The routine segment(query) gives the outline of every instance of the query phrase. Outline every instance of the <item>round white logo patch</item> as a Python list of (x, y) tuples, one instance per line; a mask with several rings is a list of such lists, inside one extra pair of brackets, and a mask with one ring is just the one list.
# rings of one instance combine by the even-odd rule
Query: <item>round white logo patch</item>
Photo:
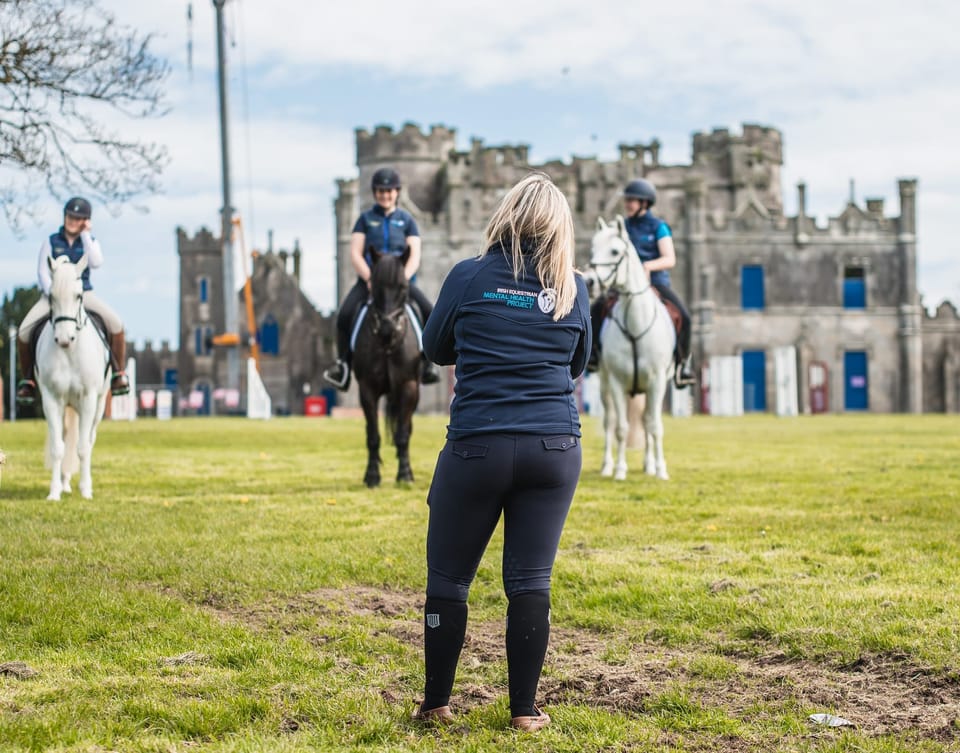
[(543, 313), (548, 314), (552, 313), (554, 311), (556, 304), (556, 291), (550, 287), (542, 290), (538, 295), (537, 300), (538, 307)]

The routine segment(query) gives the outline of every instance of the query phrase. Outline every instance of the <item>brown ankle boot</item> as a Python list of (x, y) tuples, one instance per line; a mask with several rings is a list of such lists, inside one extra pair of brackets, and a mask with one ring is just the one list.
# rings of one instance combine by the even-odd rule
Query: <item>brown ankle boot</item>
[(113, 374), (111, 381), (111, 395), (121, 395), (128, 394), (130, 390), (130, 386), (129, 381), (124, 371), (124, 367), (126, 359), (125, 348), (125, 334), (122, 330), (118, 333), (114, 334), (110, 334), (110, 345)]
[(17, 402), (24, 405), (33, 404), (36, 399), (36, 383), (34, 377), (34, 370), (35, 362), (33, 349), (31, 343), (23, 343), (17, 336), (16, 341), (21, 374), (22, 378), (18, 385), (16, 397)]

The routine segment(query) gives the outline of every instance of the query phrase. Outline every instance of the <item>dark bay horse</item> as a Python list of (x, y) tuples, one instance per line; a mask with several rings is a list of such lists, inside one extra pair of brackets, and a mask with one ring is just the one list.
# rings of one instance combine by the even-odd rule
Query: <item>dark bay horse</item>
[(401, 256), (381, 254), (371, 249), (372, 262), (370, 283), (372, 300), (359, 327), (354, 348), (353, 367), (358, 386), (360, 402), (365, 415), (368, 460), (364, 481), (369, 488), (380, 485), (380, 435), (378, 423), (378, 405), (381, 395), (386, 397), (386, 424), (397, 451), (398, 463), (397, 481), (413, 481), (409, 452), (413, 413), (418, 405), (421, 370), (420, 344), (417, 330), (412, 320), (413, 312), (408, 300), (409, 285), (403, 270), (410, 251)]

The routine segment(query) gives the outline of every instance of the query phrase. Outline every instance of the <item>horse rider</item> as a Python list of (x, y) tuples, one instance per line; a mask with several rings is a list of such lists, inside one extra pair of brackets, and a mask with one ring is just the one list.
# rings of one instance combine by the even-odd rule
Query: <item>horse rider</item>
[[(628, 234), (650, 278), (651, 283), (661, 297), (674, 305), (680, 313), (682, 320), (676, 343), (675, 356), (677, 371), (675, 382), (680, 388), (694, 383), (695, 377), (692, 366), (692, 356), (690, 347), (691, 331), (691, 320), (686, 308), (671, 286), (669, 271), (677, 263), (671, 228), (666, 222), (652, 213), (649, 209), (656, 203), (656, 191), (652, 183), (643, 179), (629, 181), (623, 192), (624, 207), (627, 215), (625, 223)], [(605, 299), (602, 297), (591, 306), (594, 346), (588, 368), (591, 372), (596, 370), (599, 357), (599, 332), (604, 314)]]
[(113, 373), (110, 392), (114, 395), (127, 394), (131, 388), (123, 367), (125, 360), (125, 337), (123, 324), (119, 316), (94, 293), (90, 279), (90, 270), (103, 264), (103, 255), (100, 244), (91, 234), (91, 203), (82, 197), (74, 197), (65, 203), (63, 225), (42, 242), (38, 257), (38, 281), (43, 295), (25, 316), (18, 329), (17, 346), (22, 378), (18, 385), (17, 402), (26, 405), (32, 405), (36, 399), (37, 386), (34, 377), (35, 359), (33, 337), (35, 327), (46, 320), (50, 312), (49, 297), (52, 280), (47, 258), (66, 255), (75, 265), (85, 254), (89, 262), (82, 275), (83, 287), (83, 305), (86, 310), (101, 317), (108, 331)]
[[(377, 170), (372, 177), (371, 187), (375, 202), (373, 206), (361, 213), (353, 228), (350, 245), (350, 260), (358, 275), (357, 281), (344, 298), (337, 316), (337, 362), (323, 374), (326, 380), (341, 390), (349, 388), (351, 353), (350, 346), (351, 328), (361, 306), (368, 299), (372, 260), (369, 253), (371, 246), (379, 252), (400, 256), (409, 248), (409, 257), (404, 269), (409, 283), (409, 295), (420, 310), (421, 324), (425, 325), (434, 307), (415, 283), (415, 275), (421, 262), (421, 239), (416, 221), (408, 212), (397, 206), (402, 183), (397, 170), (385, 167)], [(434, 365), (424, 357), (421, 378), (423, 384), (439, 383), (439, 375)]]

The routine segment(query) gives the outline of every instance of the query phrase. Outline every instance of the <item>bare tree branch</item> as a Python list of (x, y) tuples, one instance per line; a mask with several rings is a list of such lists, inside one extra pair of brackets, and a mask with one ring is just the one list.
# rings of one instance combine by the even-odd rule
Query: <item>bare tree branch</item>
[(160, 176), (169, 159), (165, 146), (135, 140), (106, 126), (120, 117), (136, 119), (160, 117), (166, 113), (163, 85), (170, 71), (167, 63), (150, 52), (151, 35), (118, 25), (114, 17), (91, 0), (0, 0), (0, 206), (11, 229), (20, 231), (24, 219), (35, 213), (41, 186), (60, 200), (69, 194), (84, 193), (104, 204), (125, 202), (139, 195), (160, 191)]

